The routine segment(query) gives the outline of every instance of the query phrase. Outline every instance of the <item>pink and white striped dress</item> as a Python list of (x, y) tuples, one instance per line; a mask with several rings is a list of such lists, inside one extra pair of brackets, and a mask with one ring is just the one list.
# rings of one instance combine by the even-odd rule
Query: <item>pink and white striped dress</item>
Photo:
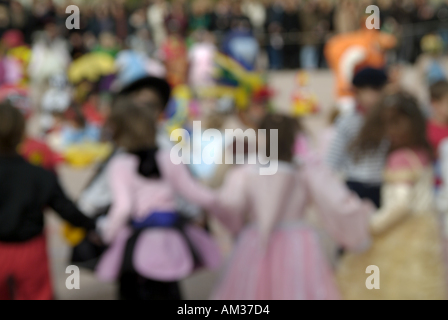
[(331, 268), (322, 251), (317, 234), (313, 228), (304, 222), (305, 211), (309, 205), (313, 204), (317, 207), (320, 218), (327, 230), (340, 244), (349, 249), (363, 248), (369, 244), (368, 220), (374, 209), (369, 203), (363, 202), (349, 191), (330, 171), (318, 162), (307, 161), (305, 167), (297, 168), (291, 164), (279, 163), (278, 173), (272, 176), (260, 176), (257, 168), (246, 166), (239, 167), (230, 172), (222, 188), (217, 196), (213, 210), (214, 215), (237, 236), (238, 240), (222, 277), (213, 294), (211, 299), (224, 300), (323, 300), (340, 298)]

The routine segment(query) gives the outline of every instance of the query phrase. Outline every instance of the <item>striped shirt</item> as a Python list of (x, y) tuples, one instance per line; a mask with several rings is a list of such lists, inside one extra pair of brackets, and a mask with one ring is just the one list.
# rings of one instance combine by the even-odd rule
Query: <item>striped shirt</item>
[(364, 116), (357, 111), (353, 111), (343, 115), (338, 120), (336, 124), (336, 132), (333, 140), (330, 145), (327, 156), (327, 162), (331, 168), (344, 174), (347, 181), (359, 182), (369, 184), (382, 184), (383, 171), (389, 147), (388, 141), (383, 141), (378, 149), (371, 152), (355, 160), (353, 155), (349, 150), (350, 146), (353, 142), (360, 132), (364, 123)]

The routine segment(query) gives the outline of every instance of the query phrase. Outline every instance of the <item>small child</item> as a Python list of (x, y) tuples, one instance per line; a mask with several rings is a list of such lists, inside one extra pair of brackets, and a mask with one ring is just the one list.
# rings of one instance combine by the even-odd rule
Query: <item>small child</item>
[(118, 41), (117, 37), (113, 34), (109, 32), (102, 32), (99, 36), (99, 44), (94, 48), (93, 52), (98, 52), (105, 53), (109, 55), (114, 58), (116, 57), (120, 50), (119, 51)]
[[(55, 152), (43, 141), (27, 134), (23, 140), (19, 147), (19, 153), (29, 162), (34, 165), (42, 167), (55, 173), (57, 165), (63, 161), (63, 157)], [(23, 114), (26, 122), (31, 117), (32, 113), (31, 111), (32, 107), (28, 91), (22, 88), (14, 86), (2, 86), (0, 89), (0, 102), (8, 101)]]
[[(303, 165), (295, 165), (293, 161), (293, 148), (297, 131), (297, 123), (293, 118), (277, 115), (266, 115), (259, 128), (267, 131), (266, 141), (270, 141), (270, 130), (278, 130), (278, 172), (270, 176), (260, 176), (258, 165), (244, 165), (233, 168), (229, 172), (221, 189), (215, 193), (214, 206), (208, 210), (227, 227), (238, 240), (220, 282), (213, 294), (212, 298), (222, 300), (307, 300), (338, 299), (339, 295), (330, 266), (325, 259), (315, 230), (305, 222), (305, 216), (308, 205), (312, 202), (316, 204), (320, 217), (329, 233), (342, 245), (350, 249), (361, 248), (368, 244), (369, 236), (367, 226), (369, 214), (374, 209), (370, 204), (364, 203), (346, 189), (327, 168), (315, 160), (303, 159)], [(268, 150), (273, 147), (268, 145)]]
[(129, 101), (122, 100), (112, 111), (109, 121), (115, 143), (125, 151), (121, 154), (116, 156), (111, 160), (108, 173), (112, 195), (112, 204), (107, 217), (101, 224), (102, 235), (105, 242), (111, 245), (101, 259), (96, 271), (101, 280), (120, 280), (120, 297), (126, 300), (157, 300), (161, 299), (178, 300), (181, 296), (178, 282), (188, 276), (198, 267), (218, 267), (220, 262), (219, 250), (205, 231), (186, 220), (179, 212), (176, 200), (179, 194), (196, 205), (209, 206), (213, 198), (211, 193), (192, 179), (186, 166), (173, 164), (170, 158), (170, 150), (158, 149), (156, 142), (156, 113), (154, 109), (140, 107)]
[(330, 145), (327, 157), (327, 161), (332, 169), (344, 173), (348, 187), (362, 198), (370, 199), (378, 208), (380, 201), (380, 191), (382, 180), (382, 172), (388, 148), (387, 141), (379, 145), (378, 149), (372, 151), (368, 154), (354, 154), (352, 146), (357, 140), (362, 144), (370, 144), (374, 132), (366, 133), (366, 135), (360, 135), (360, 131), (364, 123), (366, 115), (368, 115), (376, 104), (381, 100), (383, 93), (383, 89), (387, 82), (387, 77), (384, 71), (378, 69), (366, 68), (357, 73), (353, 80), (353, 84), (357, 105), (356, 110), (351, 111), (340, 116), (336, 124), (335, 135)]
[(86, 142), (98, 142), (100, 139), (100, 128), (93, 124), (88, 122), (84, 115), (75, 106), (70, 109), (68, 113), (66, 113), (66, 121), (62, 128), (62, 132), (63, 144), (66, 146)]
[(41, 131), (45, 134), (49, 133), (55, 127), (56, 123), (57, 114), (63, 113), (69, 108), (72, 98), (71, 88), (68, 85), (67, 80), (64, 74), (59, 74), (51, 78), (49, 82), (49, 89), (43, 94), (41, 106), (42, 112), (40, 119)]
[[(27, 163), (22, 157), (17, 154), (17, 149), (24, 136), (25, 128), (25, 120), (21, 112), (7, 102), (2, 102), (0, 106), (0, 178), (2, 182), (0, 186), (0, 300), (8, 300), (12, 298), (20, 300), (48, 300), (53, 299), (53, 291), (51, 285), (45, 235), (43, 231), (44, 227), (44, 217), (43, 210), (47, 205), (57, 212), (60, 216), (76, 226), (91, 230), (95, 230), (95, 222), (83, 215), (65, 195), (54, 174), (46, 170)], [(9, 287), (12, 280), (13, 288)]]
[(189, 74), (189, 83), (193, 88), (204, 87), (208, 87), (213, 85), (214, 60), (217, 49), (214, 40), (213, 36), (211, 33), (204, 31), (196, 31), (196, 42), (191, 47), (188, 54), (190, 63)]
[[(118, 96), (112, 104), (111, 109), (113, 109), (115, 102), (121, 99), (126, 99), (131, 101), (144, 107), (156, 109), (161, 116), (164, 113), (171, 94), (171, 89), (169, 85), (164, 79), (153, 77), (144, 77), (129, 84), (121, 90)], [(110, 205), (111, 197), (111, 193), (108, 186), (107, 169), (111, 159), (116, 155), (120, 153), (120, 149), (116, 149), (110, 157), (100, 165), (99, 169), (94, 176), (91, 181), (81, 195), (79, 201), (79, 205), (83, 211), (92, 216), (104, 213), (105, 209)], [(169, 144), (172, 143), (164, 137), (159, 139), (164, 143)]]
[(160, 48), (160, 59), (164, 62), (166, 69), (166, 79), (173, 88), (179, 85), (186, 84), (188, 80), (188, 70), (189, 66), (188, 55), (188, 50), (184, 38), (180, 34), (182, 31), (175, 25), (167, 25), (168, 36), (162, 44)]
[(59, 130), (55, 130), (50, 134), (48, 136), (48, 140), (53, 149), (63, 152), (67, 150), (70, 146), (87, 142), (96, 143), (94, 142), (99, 142), (101, 135), (101, 131), (99, 127), (87, 122), (85, 118), (77, 106), (72, 106), (64, 113), (62, 122)]
[(418, 59), (416, 64), (419, 75), (421, 79), (425, 81), (425, 85), (429, 87), (439, 81), (446, 80), (446, 75), (443, 66), (443, 40), (439, 35), (435, 34), (428, 34), (422, 38), (421, 43), (421, 47), (422, 53)]
[[(371, 218), (370, 227), (373, 239), (371, 249), (361, 254), (346, 254), (341, 260), (338, 272), (338, 277), (344, 298), (358, 300), (417, 300), (428, 299), (445, 300), (447, 296), (445, 277), (446, 267), (444, 261), (439, 223), (434, 207), (432, 156), (433, 152), (425, 136), (426, 126), (425, 118), (415, 98), (405, 93), (396, 93), (385, 98), (374, 113), (370, 115), (361, 133), (372, 132), (379, 136), (384, 135), (391, 142), (384, 173), (384, 184), (381, 191), (383, 195), (380, 208)], [(377, 266), (381, 273), (381, 290), (369, 290), (365, 284), (365, 268), (372, 265)], [(358, 145), (365, 150), (375, 148), (375, 143), (368, 145)], [(376, 139), (377, 146), (382, 139)], [(382, 127), (378, 128), (377, 123), (382, 123)]]

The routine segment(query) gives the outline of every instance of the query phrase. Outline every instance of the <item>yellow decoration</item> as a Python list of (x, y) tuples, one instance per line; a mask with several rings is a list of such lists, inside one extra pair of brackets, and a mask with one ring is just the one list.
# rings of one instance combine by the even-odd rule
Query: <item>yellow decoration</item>
[(238, 82), (254, 91), (261, 89), (264, 85), (264, 81), (263, 77), (259, 74), (255, 72), (249, 72), (237, 62), (231, 58), (223, 54), (219, 53), (215, 57), (215, 62), (218, 67), (227, 70), (231, 71), (232, 76), (234, 76)]
[(64, 223), (63, 226), (62, 233), (67, 242), (73, 247), (74, 247), (78, 245), (84, 240), (86, 236), (86, 232), (85, 229), (73, 227), (73, 226), (67, 223)]
[(297, 94), (298, 95), (293, 96), (293, 103), (292, 110), (293, 116), (297, 116), (298, 117), (308, 115), (317, 112), (318, 105), (317, 102), (317, 98), (315, 95), (305, 96)]
[(32, 53), (30, 49), (26, 46), (20, 46), (8, 50), (8, 55), (12, 56), (19, 60), (21, 62), (25, 64), (26, 67), (31, 59), (31, 55)]
[(7, 55), (12, 57), (20, 62), (22, 68), (23, 78), (20, 82), (19, 85), (23, 86), (28, 84), (28, 80), (27, 71), (29, 63), (31, 59), (32, 52), (30, 48), (27, 46), (20, 46), (18, 47), (12, 48), (8, 50)]
[(434, 34), (431, 34), (424, 36), (421, 41), (421, 48), (424, 53), (433, 54), (441, 54), (443, 51), (444, 47), (443, 40), (439, 35)]
[(81, 144), (76, 144), (69, 147), (67, 149), (64, 153), (64, 157), (69, 164), (75, 167), (80, 167), (80, 168), (88, 166), (96, 162), (104, 161), (111, 153), (113, 149), (111, 145), (107, 143), (83, 143)]
[(185, 85), (179, 85), (174, 88), (172, 93), (173, 97), (177, 99), (181, 99), (190, 100), (192, 97), (191, 91), (189, 87)]
[(242, 88), (236, 88), (234, 95), (235, 103), (236, 107), (240, 110), (244, 109), (248, 106), (249, 102), (249, 96), (247, 92), (247, 91)]
[(116, 72), (115, 59), (108, 54), (100, 52), (93, 52), (85, 55), (73, 62), (69, 68), (68, 72), (68, 76), (69, 80), (73, 83), (78, 83), (84, 80), (88, 80), (94, 82), (98, 81), (100, 77), (112, 74)]
[(292, 112), (293, 116), (299, 117), (304, 116), (318, 112), (318, 101), (317, 96), (313, 93), (309, 92), (306, 87), (308, 86), (309, 82), (309, 76), (308, 72), (304, 71), (299, 71), (296, 75), (297, 88), (295, 92), (292, 97)]
[(233, 98), (236, 108), (240, 110), (247, 108), (250, 102), (251, 96), (252, 93), (262, 89), (265, 85), (265, 80), (260, 73), (248, 71), (236, 61), (228, 56), (218, 52), (215, 56), (215, 78), (226, 78), (228, 73), (231, 80), (237, 83), (239, 87), (220, 85), (198, 89), (197, 92), (198, 97), (202, 99), (218, 99), (226, 97)]
[(198, 90), (198, 96), (203, 99), (212, 98), (216, 98), (231, 97), (234, 99), (236, 107), (239, 109), (244, 109), (248, 105), (249, 101), (249, 93), (244, 88), (238, 87), (218, 86), (209, 88), (205, 88), (201, 90)]
[[(166, 133), (167, 132), (169, 136), (174, 130), (183, 128), (184, 123), (186, 122), (189, 116), (189, 103), (193, 97), (191, 91), (189, 87), (185, 85), (179, 85), (174, 88), (172, 94), (174, 100), (176, 104), (176, 109), (175, 113), (167, 122), (165, 126)], [(185, 142), (183, 139), (181, 143)]]

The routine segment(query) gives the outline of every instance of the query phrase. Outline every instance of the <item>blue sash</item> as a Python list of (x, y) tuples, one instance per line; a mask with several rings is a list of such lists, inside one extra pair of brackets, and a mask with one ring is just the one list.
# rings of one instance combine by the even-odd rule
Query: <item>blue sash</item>
[(133, 228), (138, 230), (141, 229), (160, 227), (171, 228), (176, 226), (179, 221), (179, 214), (172, 212), (154, 212), (144, 219), (139, 221), (133, 220), (132, 223)]

